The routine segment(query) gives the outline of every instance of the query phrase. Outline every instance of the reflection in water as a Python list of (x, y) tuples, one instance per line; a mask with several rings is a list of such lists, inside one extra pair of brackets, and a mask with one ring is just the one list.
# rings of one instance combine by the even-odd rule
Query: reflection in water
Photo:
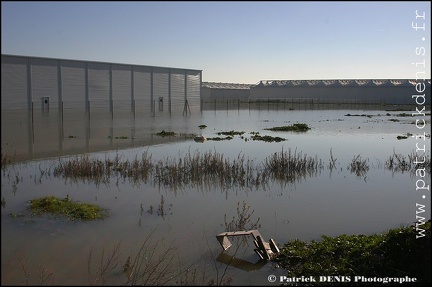
[[(210, 128), (217, 122), (211, 117), (216, 115), (221, 123), (227, 121), (230, 130), (235, 127), (257, 126), (256, 121), (269, 122), (269, 119), (282, 117), (286, 120), (294, 119), (300, 121), (298, 116), (307, 115), (301, 121), (309, 123), (321, 119), (319, 115), (327, 113), (331, 115), (331, 109), (341, 109), (341, 105), (331, 104), (326, 105), (302, 103), (252, 103), (229, 102), (221, 104), (211, 103), (203, 103), (202, 111), (194, 109), (189, 115), (173, 115), (161, 112), (150, 113), (143, 111), (132, 111), (128, 108), (120, 107), (113, 112), (109, 112), (101, 108), (92, 108), (91, 112), (77, 108), (61, 109), (51, 109), (47, 112), (39, 110), (33, 110), (29, 114), (27, 110), (7, 111), (2, 111), (2, 152), (8, 155), (17, 161), (98, 151), (120, 149), (139, 146), (150, 146), (156, 144), (186, 140), (178, 137), (170, 138), (158, 137), (154, 134), (163, 130), (181, 132), (185, 134), (194, 135), (197, 142), (204, 142), (206, 138), (203, 122)], [(347, 109), (373, 110), (378, 107), (371, 105), (358, 104), (342, 106)], [(315, 112), (313, 116), (308, 118), (311, 112)], [(345, 121), (339, 117), (338, 121)], [(347, 114), (345, 110), (341, 115)], [(221, 121), (221, 116), (226, 117)]]
[(264, 265), (265, 265), (269, 262), (267, 260), (261, 259), (258, 256), (258, 261), (257, 261), (253, 263), (249, 261), (242, 259), (234, 257), (236, 256), (229, 255), (227, 251), (224, 251), (220, 253), (216, 259), (217, 261), (234, 267), (245, 271), (253, 271), (261, 269)]
[[(136, 114), (127, 109), (123, 110), (118, 109), (114, 115), (110, 113), (96, 110), (90, 113), (77, 109), (72, 109), (62, 112), (54, 109), (48, 113), (40, 111), (35, 111), (29, 115), (26, 111), (8, 112), (2, 112), (2, 153), (8, 154), (14, 161), (18, 161), (98, 151), (119, 149), (137, 146), (148, 146), (163, 143), (189, 140), (199, 133), (202, 116), (199, 111), (185, 116), (173, 116), (163, 113), (152, 116), (144, 114)], [(170, 139), (154, 135), (163, 129), (183, 132), (182, 136), (169, 138)]]

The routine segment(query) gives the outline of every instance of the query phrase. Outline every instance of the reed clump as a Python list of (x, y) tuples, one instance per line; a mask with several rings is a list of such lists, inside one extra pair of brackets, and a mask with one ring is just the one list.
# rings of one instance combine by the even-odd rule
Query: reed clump
[(368, 159), (362, 159), (360, 154), (356, 156), (355, 155), (348, 167), (351, 173), (355, 173), (358, 176), (365, 176), (367, 173), (369, 169)]
[(225, 231), (230, 231), (249, 230), (256, 229), (262, 226), (259, 223), (260, 219), (259, 217), (256, 221), (252, 221), (252, 217), (255, 211), (256, 210), (250, 210), (251, 206), (249, 205), (244, 201), (243, 201), (241, 206), (239, 201), (238, 203), (237, 201), (237, 217), (233, 216), (232, 220), (228, 223), (226, 213), (224, 217), (225, 227)]
[(63, 178), (74, 179), (81, 179), (90, 182), (94, 182), (98, 185), (103, 182), (104, 183), (109, 183), (109, 179), (111, 174), (111, 170), (108, 167), (112, 165), (111, 161), (109, 159), (105, 159), (105, 161), (99, 160), (101, 159), (92, 158), (88, 155), (83, 155), (70, 158), (66, 160), (60, 160), (57, 166), (55, 167), (53, 172), (54, 176), (62, 176)]
[(251, 160), (246, 160), (244, 155), (240, 155), (232, 162), (228, 159), (224, 158), (223, 154), (209, 151), (204, 153), (196, 152), (193, 154), (189, 153), (183, 158), (178, 159), (172, 158), (168, 158), (158, 161), (154, 166), (154, 177), (155, 183), (168, 187), (175, 188), (179, 186), (202, 187), (206, 185), (217, 186), (223, 188), (228, 188), (234, 186), (247, 186), (252, 182), (256, 181), (257, 172)]
[[(260, 163), (255, 163), (252, 159), (246, 158), (244, 154), (240, 154), (234, 159), (225, 158), (223, 154), (212, 151), (188, 153), (182, 158), (168, 157), (153, 161), (151, 155), (146, 151), (142, 153), (141, 157), (136, 156), (131, 160), (123, 160), (117, 154), (114, 159), (104, 158), (106, 159), (92, 158), (87, 155), (60, 160), (54, 168), (54, 176), (76, 181), (81, 180), (91, 182), (97, 185), (104, 183), (108, 185), (113, 178), (127, 180), (135, 185), (150, 182), (161, 187), (167, 187), (174, 190), (187, 187), (198, 188), (253, 188), (266, 187), (270, 181), (277, 181), (284, 184), (291, 183), (317, 175), (324, 169), (323, 161), (316, 156), (312, 157), (297, 151), (289, 149), (286, 151), (282, 150), (267, 157)], [(420, 157), (414, 153), (406, 156), (394, 153), (385, 163), (385, 167), (393, 171), (403, 172), (408, 171), (412, 173), (421, 168), (430, 175), (430, 161), (429, 156)], [(356, 155), (348, 165), (348, 170), (358, 176), (365, 176), (369, 169), (369, 160)], [(331, 171), (336, 168), (336, 160), (330, 151), (331, 160), (327, 168)]]
[(109, 184), (111, 177), (115, 175), (125, 179), (127, 178), (135, 183), (143, 182), (147, 182), (152, 171), (153, 165), (151, 157), (146, 150), (142, 155), (140, 160), (137, 156), (131, 161), (127, 160), (123, 162), (118, 154), (114, 159), (105, 158), (104, 160), (93, 158), (88, 155), (77, 156), (69, 159), (59, 161), (53, 172), (54, 176), (74, 180), (79, 179), (90, 182), (94, 182), (97, 186), (102, 183)]
[(321, 160), (316, 157), (307, 156), (301, 152), (297, 152), (296, 148), (293, 153), (290, 148), (285, 152), (282, 148), (282, 151), (273, 154), (265, 159), (264, 164), (264, 169), (267, 174), (273, 179), (278, 181), (287, 182), (294, 182), (300, 179), (315, 175), (323, 168), (323, 164)]
[(422, 155), (418, 154), (413, 151), (410, 155), (405, 156), (401, 154), (394, 153), (386, 160), (385, 164), (385, 168), (394, 172), (406, 172), (408, 171), (414, 174), (417, 170), (421, 169), (430, 174), (431, 164), (429, 155)]

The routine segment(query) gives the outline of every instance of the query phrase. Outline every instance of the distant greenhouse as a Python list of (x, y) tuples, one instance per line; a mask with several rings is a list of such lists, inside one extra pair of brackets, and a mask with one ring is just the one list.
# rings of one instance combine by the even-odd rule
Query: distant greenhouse
[(202, 82), (202, 93), (201, 98), (203, 102), (210, 102), (216, 100), (220, 101), (233, 100), (237, 100), (248, 101), (250, 94), (250, 89), (255, 85), (251, 84), (224, 83), (212, 82)]
[(346, 79), (342, 80), (263, 80), (256, 84), (237, 84), (211, 83), (207, 82), (203, 83), (202, 97), (204, 102), (231, 100), (237, 100), (251, 102), (267, 101), (325, 103), (354, 103), (377, 104), (416, 104), (411, 95), (418, 94), (416, 88), (416, 84), (421, 83), (425, 88), (424, 92), (426, 100), (426, 105), (430, 105), (430, 92), (431, 80), (397, 79)]

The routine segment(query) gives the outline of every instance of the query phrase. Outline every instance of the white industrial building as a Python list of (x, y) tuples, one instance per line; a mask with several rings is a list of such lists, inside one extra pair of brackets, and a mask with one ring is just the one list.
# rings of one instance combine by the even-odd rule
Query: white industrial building
[(84, 108), (90, 110), (94, 108), (104, 108), (112, 112), (119, 107), (129, 107), (133, 110), (143, 110), (151, 114), (156, 112), (173, 113), (188, 113), (192, 110), (199, 110), (202, 76), (202, 71), (198, 70), (100, 62), (9, 55), (1, 55), (1, 110), (32, 109), (40, 110), (55, 109)]

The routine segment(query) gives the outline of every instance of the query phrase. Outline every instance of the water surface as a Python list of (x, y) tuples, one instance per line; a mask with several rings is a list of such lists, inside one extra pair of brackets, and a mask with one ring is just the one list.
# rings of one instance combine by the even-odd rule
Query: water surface
[[(313, 157), (322, 163), (317, 171), (290, 182), (270, 181), (267, 185), (242, 187), (237, 184), (227, 188), (205, 184), (197, 186), (181, 185), (171, 188), (158, 184), (154, 181), (138, 182), (114, 177), (106, 184), (54, 177), (52, 170), (59, 160), (47, 148), (46, 158), (12, 165), (3, 169), (1, 193), (5, 203), (2, 210), (2, 284), (26, 284), (24, 269), (32, 274), (27, 281), (35, 284), (41, 280), (37, 270), (42, 266), (56, 273), (44, 284), (87, 284), (94, 279), (88, 272), (88, 256), (91, 250), (94, 257), (92, 265), (96, 266), (103, 249), (106, 253), (121, 241), (121, 252), (118, 265), (108, 277), (106, 284), (117, 284), (126, 282), (122, 267), (129, 255), (135, 254), (143, 240), (150, 234), (161, 249), (171, 244), (177, 248), (176, 255), (183, 265), (192, 264), (189, 270), (197, 269), (207, 280), (217, 278), (232, 278), (231, 285), (268, 285), (267, 277), (271, 274), (284, 275), (284, 270), (275, 269), (276, 263), (260, 264), (251, 240), (234, 255), (244, 263), (237, 266), (229, 266), (216, 260), (222, 250), (215, 236), (225, 230), (225, 225), (237, 217), (237, 208), (246, 205), (253, 214), (249, 223), (258, 222), (258, 229), (267, 242), (271, 237), (281, 246), (290, 239), (319, 240), (322, 235), (335, 236), (342, 234), (369, 234), (413, 223), (416, 219), (416, 202), (426, 205), (426, 218), (430, 219), (430, 200), (421, 198), (426, 193), (416, 189), (417, 176), (412, 172), (393, 171), (385, 168), (385, 162), (395, 153), (407, 156), (416, 150), (416, 144), (424, 141), (410, 136), (399, 141), (396, 136), (420, 133), (414, 124), (412, 117), (401, 116), (399, 111), (375, 110), (329, 109), (227, 109), (205, 110), (199, 115), (188, 117), (156, 117), (146, 122), (129, 119), (114, 122), (102, 117), (98, 125), (91, 127), (90, 137), (81, 129), (67, 131), (57, 142), (64, 146), (75, 141), (87, 142), (87, 151), (79, 142), (77, 151), (88, 152), (94, 158), (113, 158), (120, 155), (121, 160), (131, 160), (148, 152), (154, 161), (170, 158), (179, 159), (191, 154), (211, 152), (221, 154), (227, 159), (235, 160), (242, 156), (258, 166), (270, 156), (281, 151), (289, 151)], [(28, 200), (46, 195), (69, 196), (74, 200), (98, 204), (109, 209), (109, 218), (93, 222), (71, 222), (47, 216), (37, 217), (29, 215)], [(215, 137), (222, 131), (244, 131), (243, 138), (235, 136), (232, 140), (195, 142), (192, 138), (179, 137), (163, 138), (154, 135), (161, 130)], [(306, 123), (312, 128), (304, 133), (267, 131), (270, 127), (290, 125), (296, 123)], [(349, 165), (356, 156), (367, 161), (368, 170), (360, 175), (350, 171)], [(284, 137), (286, 141), (269, 143), (251, 140), (251, 131), (265, 135)], [(106, 151), (89, 151), (99, 140), (101, 145), (108, 143)], [(164, 216), (156, 214), (163, 198)], [(125, 146), (115, 136), (128, 136)], [(430, 157), (430, 140), (426, 140), (426, 155)], [(329, 168), (331, 156), (337, 161), (334, 169)], [(245, 261), (258, 270), (247, 271)], [(67, 160), (68, 156), (58, 152), (62, 160)], [(430, 173), (423, 179), (430, 184)], [(78, 136), (74, 138), (64, 137), (70, 133)], [(203, 130), (198, 125), (207, 125)]]

